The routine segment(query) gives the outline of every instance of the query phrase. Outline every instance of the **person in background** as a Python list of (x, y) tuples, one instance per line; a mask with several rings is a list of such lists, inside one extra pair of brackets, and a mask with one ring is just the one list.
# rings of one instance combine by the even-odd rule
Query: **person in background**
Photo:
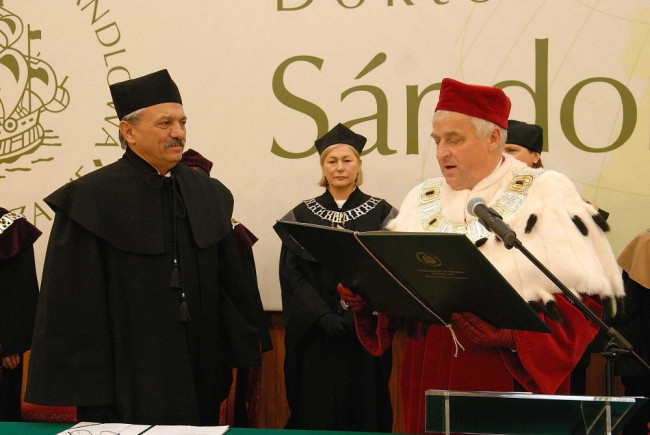
[[(375, 357), (366, 352), (355, 334), (353, 314), (342, 306), (336, 289), (338, 284), (328, 272), (307, 253), (287, 238), (283, 238), (279, 269), (284, 321), (286, 329), (284, 369), (286, 392), (290, 413), (286, 428), (296, 429), (377, 432), (390, 432), (392, 428), (392, 411), (388, 386), (392, 361), (390, 349), (383, 355)], [(361, 154), (366, 138), (339, 124), (314, 142), (320, 157), (322, 177), (319, 185), (325, 188), (323, 195), (301, 202), (281, 219), (358, 231), (381, 230), (398, 212), (385, 200), (365, 194), (359, 188), (363, 180)]]
[(204, 157), (203, 155), (196, 151), (192, 149), (188, 149), (183, 152), (182, 157), (179, 163), (183, 164), (189, 167), (194, 170), (204, 174), (210, 177), (211, 170), (213, 166), (213, 162)]
[[(636, 352), (646, 363), (650, 364), (650, 228), (646, 229), (635, 236), (622, 251), (618, 258), (618, 263), (622, 269), (622, 276), (626, 292), (621, 308), (609, 323), (630, 342)], [(614, 374), (619, 376), (624, 387), (624, 395), (631, 396), (650, 397), (650, 372), (630, 355), (623, 354), (619, 358), (614, 360)], [(645, 434), (650, 432), (650, 403), (646, 402), (642, 406), (630, 420), (623, 429), (623, 435)]]
[(260, 316), (257, 296), (244, 283), (238, 245), (231, 223), (233, 195), (222, 183), (179, 164), (185, 144), (187, 120), (178, 88), (166, 70), (159, 71), (109, 86), (119, 120), (120, 141), (126, 150), (121, 159), (63, 186), (45, 199), (56, 214), (47, 250), (33, 338), (25, 401), (49, 405), (75, 405), (79, 421), (182, 425), (218, 425), (219, 406), (230, 390), (233, 368), (260, 365), (261, 345), (257, 322)]
[[(543, 145), (543, 128), (537, 125), (510, 119), (508, 123), (508, 129), (507, 142), (504, 147), (504, 152), (525, 163), (532, 168), (543, 168), (541, 157)], [(587, 390), (587, 369), (590, 363), (592, 353), (602, 351), (606, 334), (599, 334), (588, 347), (572, 372), (569, 392), (573, 395), (585, 395)], [(593, 217), (599, 220), (599, 225), (606, 229), (610, 228), (606, 222), (609, 216), (608, 212), (594, 205), (599, 215)], [(605, 304), (603, 317), (606, 319), (611, 316), (611, 306)]]
[[(423, 433), (425, 418), (425, 393), (426, 389), (473, 391), (524, 391), (549, 394), (565, 394), (569, 392), (569, 378), (573, 368), (598, 331), (598, 327), (584, 316), (549, 279), (521, 254), (507, 249), (499, 238), (485, 228), (466, 208), (471, 198), (481, 198), (502, 216), (524, 245), (568, 287), (574, 290), (598, 316), (602, 313), (601, 299), (623, 296), (623, 287), (615, 257), (596, 216), (596, 210), (581, 199), (573, 183), (559, 172), (531, 168), (503, 152), (507, 137), (510, 100), (500, 88), (466, 84), (446, 77), (442, 82), (439, 99), (433, 118), (433, 137), (442, 177), (428, 179), (411, 190), (402, 203), (398, 217), (389, 224), (390, 230), (422, 232), (463, 232), (469, 238), (521, 296), (533, 307), (552, 332), (544, 333), (497, 328), (472, 313), (456, 313), (442, 325), (416, 324), (407, 338), (400, 379), (405, 431), (409, 433)], [(364, 322), (357, 321), (357, 330), (367, 349), (378, 355), (382, 352), (388, 332), (372, 328), (362, 328)], [(341, 297), (345, 302), (349, 296), (341, 290)], [(367, 315), (368, 311), (361, 310), (355, 316)]]
[(511, 155), (518, 160), (523, 162), (532, 168), (542, 168), (541, 154), (543, 146), (543, 129), (537, 125), (510, 119), (512, 120), (508, 120), (507, 137), (507, 141), (504, 147), (504, 153)]
[(21, 215), (0, 207), (0, 358), (2, 363), (0, 367), (0, 421), (21, 421), (21, 399), (23, 372), (23, 353), (30, 349), (39, 290), (35, 266), (33, 245), (42, 233)]
[[(254, 367), (241, 367), (233, 369), (233, 378), (236, 379), (234, 399), (231, 404), (229, 399), (224, 401), (221, 406), (220, 424), (238, 427), (257, 427), (258, 397), (260, 393), (261, 381), (261, 365)], [(241, 257), (247, 287), (249, 287), (252, 294), (256, 295), (255, 301), (258, 306), (258, 313), (263, 315), (263, 307), (258, 286), (255, 261), (252, 248), (258, 239), (249, 229), (235, 219), (231, 220)], [(192, 148), (183, 152), (180, 163), (208, 176), (209, 177), (214, 163)], [(273, 347), (265, 316), (260, 315), (257, 321), (263, 352), (270, 351)], [(228, 409), (229, 405), (233, 407), (232, 412)], [(228, 420), (227, 415), (232, 415), (232, 419)]]
[[(539, 126), (535, 124), (529, 124), (521, 121), (513, 120), (508, 120), (508, 127), (507, 142), (504, 147), (504, 153), (511, 155), (518, 160), (523, 162), (532, 168), (544, 168), (541, 158), (543, 145), (543, 129)], [(602, 219), (601, 225), (608, 225), (604, 222), (609, 218), (609, 212), (606, 211), (593, 204)]]

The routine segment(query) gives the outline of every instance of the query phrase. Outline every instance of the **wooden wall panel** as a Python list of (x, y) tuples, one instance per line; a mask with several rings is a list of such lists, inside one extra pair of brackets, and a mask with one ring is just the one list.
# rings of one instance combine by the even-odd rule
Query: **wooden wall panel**
[(261, 393), (259, 410), (260, 416), (258, 420), (260, 428), (269, 428), (276, 429), (283, 428), (288, 418), (289, 414), (286, 398), (284, 384), (283, 362), (285, 353), (284, 340), (284, 327), (282, 323), (282, 316), (280, 312), (267, 312), (269, 320), (269, 328), (274, 349), (263, 354), (261, 385)]

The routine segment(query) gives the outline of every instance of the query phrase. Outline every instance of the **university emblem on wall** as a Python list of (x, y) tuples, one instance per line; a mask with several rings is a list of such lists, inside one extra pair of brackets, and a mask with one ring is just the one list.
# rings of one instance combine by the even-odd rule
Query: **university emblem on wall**
[[(10, 11), (4, 8), (4, 3), (0, 0), (0, 163), (12, 163), (24, 156), (32, 153), (42, 146), (60, 146), (56, 141), (57, 137), (43, 127), (40, 122), (40, 116), (43, 111), (60, 112), (69, 105), (69, 93), (64, 87), (66, 79), (59, 80), (53, 68), (34, 51), (33, 42), (41, 39), (41, 30), (32, 30), (29, 25), (25, 28), (22, 20)], [(12, 170), (31, 170), (28, 168), (15, 168)]]

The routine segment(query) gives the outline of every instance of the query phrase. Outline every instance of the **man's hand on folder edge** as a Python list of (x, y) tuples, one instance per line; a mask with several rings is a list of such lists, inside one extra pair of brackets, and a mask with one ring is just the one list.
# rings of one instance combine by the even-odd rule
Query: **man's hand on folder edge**
[(360, 295), (355, 293), (351, 290), (343, 285), (339, 283), (337, 287), (337, 292), (339, 293), (341, 300), (341, 305), (343, 309), (351, 311), (355, 313), (360, 311), (367, 307), (367, 303)]
[(499, 329), (475, 315), (468, 312), (462, 313), (452, 313), (452, 324), (462, 329), (469, 338), (476, 343), (484, 346), (503, 347), (513, 349), (516, 347), (513, 334), (511, 329)]

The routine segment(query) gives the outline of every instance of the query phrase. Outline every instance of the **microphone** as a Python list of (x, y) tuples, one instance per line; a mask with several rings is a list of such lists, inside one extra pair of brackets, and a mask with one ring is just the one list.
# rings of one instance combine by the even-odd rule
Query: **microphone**
[(479, 197), (476, 197), (469, 200), (467, 208), (468, 213), (471, 215), (479, 218), (479, 222), (486, 228), (495, 234), (498, 238), (502, 240), (509, 249), (517, 239), (516, 233), (505, 223), (500, 215), (496, 211), (491, 208), (487, 207), (485, 200)]

